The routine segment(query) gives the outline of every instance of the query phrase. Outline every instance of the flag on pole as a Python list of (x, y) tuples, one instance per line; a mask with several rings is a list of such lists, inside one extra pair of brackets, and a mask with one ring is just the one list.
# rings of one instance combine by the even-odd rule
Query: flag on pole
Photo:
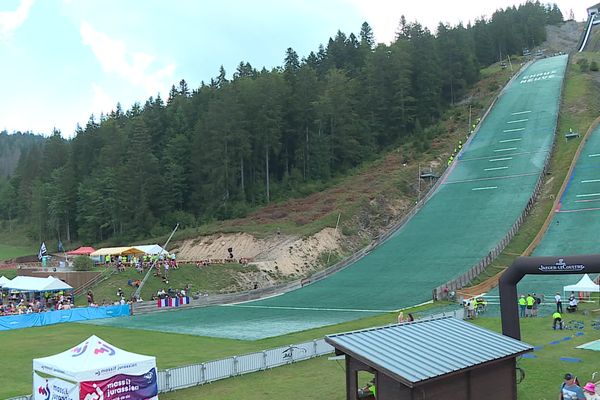
[(38, 255), (38, 259), (41, 260), (42, 260), (42, 257), (47, 254), (47, 250), (45, 244), (45, 243), (44, 241), (41, 245)]

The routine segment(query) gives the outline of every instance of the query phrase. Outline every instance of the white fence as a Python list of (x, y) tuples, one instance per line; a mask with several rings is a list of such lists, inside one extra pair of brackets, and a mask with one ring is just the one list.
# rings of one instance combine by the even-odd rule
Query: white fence
[[(333, 352), (333, 348), (322, 339), (299, 344), (281, 347), (254, 353), (232, 357), (224, 359), (163, 370), (159, 370), (157, 375), (159, 393), (167, 392), (212, 382), (231, 377), (268, 369), (309, 359)], [(9, 398), (8, 400), (30, 400), (33, 396), (27, 395)]]
[(231, 377), (268, 369), (309, 359), (333, 352), (333, 348), (322, 339), (263, 351), (219, 360), (162, 370), (158, 372), (158, 378), (159, 392), (161, 393), (203, 384)]

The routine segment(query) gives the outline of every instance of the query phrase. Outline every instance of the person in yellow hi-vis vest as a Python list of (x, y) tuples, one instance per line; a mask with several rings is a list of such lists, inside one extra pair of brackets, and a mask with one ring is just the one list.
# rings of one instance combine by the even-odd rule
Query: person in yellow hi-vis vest
[(518, 301), (519, 305), (520, 313), (520, 317), (524, 317), (526, 316), (525, 311), (526, 313), (526, 309), (527, 303), (524, 295), (520, 295), (520, 297)]
[(366, 384), (366, 386), (358, 390), (358, 397), (362, 399), (366, 399), (375, 398), (376, 400), (376, 388), (375, 381), (374, 379), (372, 380)]
[(528, 294), (526, 300), (526, 309), (525, 316), (527, 317), (531, 317), (533, 316), (532, 309), (533, 311), (533, 306), (535, 302), (535, 298), (530, 294)]
[(563, 328), (562, 316), (559, 312), (555, 312), (552, 314), (553, 322), (553, 329), (556, 330), (562, 330)]

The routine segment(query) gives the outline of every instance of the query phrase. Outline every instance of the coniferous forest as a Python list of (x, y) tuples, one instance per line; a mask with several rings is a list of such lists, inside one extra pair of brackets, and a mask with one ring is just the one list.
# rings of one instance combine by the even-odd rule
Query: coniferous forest
[(315, 51), (301, 57), (290, 47), (283, 53), (283, 66), (268, 70), (258, 70), (243, 60), (234, 72), (221, 69), (216, 77), (196, 88), (190, 88), (184, 79), (172, 87), (166, 100), (157, 95), (124, 111), (118, 103), (109, 115), (92, 116), (68, 141), (57, 131), (45, 138), (28, 134), (0, 132), (0, 219), (9, 227), (16, 223), (27, 226), (32, 239), (56, 238), (94, 242), (110, 239), (128, 240), (167, 232), (178, 222), (188, 227), (205, 221), (243, 216), (252, 208), (289, 197), (305, 195), (395, 145), (410, 141), (425, 146), (443, 111), (463, 96), (466, 90), (478, 80), (480, 68), (544, 42), (546, 25), (563, 22), (559, 7), (529, 2), (519, 6), (496, 11), (490, 19), (476, 20), (473, 24), (452, 26), (440, 24), (434, 34), (419, 24), (401, 18), (394, 43), (376, 45), (371, 27), (365, 22), (357, 35), (340, 32)]

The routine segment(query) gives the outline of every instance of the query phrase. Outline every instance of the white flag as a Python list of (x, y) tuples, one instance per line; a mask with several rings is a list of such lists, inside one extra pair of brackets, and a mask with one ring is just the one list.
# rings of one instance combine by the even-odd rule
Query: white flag
[(47, 248), (46, 250), (45, 242), (44, 241), (41, 245), (38, 255), (38, 259), (41, 260), (43, 256), (47, 254)]

